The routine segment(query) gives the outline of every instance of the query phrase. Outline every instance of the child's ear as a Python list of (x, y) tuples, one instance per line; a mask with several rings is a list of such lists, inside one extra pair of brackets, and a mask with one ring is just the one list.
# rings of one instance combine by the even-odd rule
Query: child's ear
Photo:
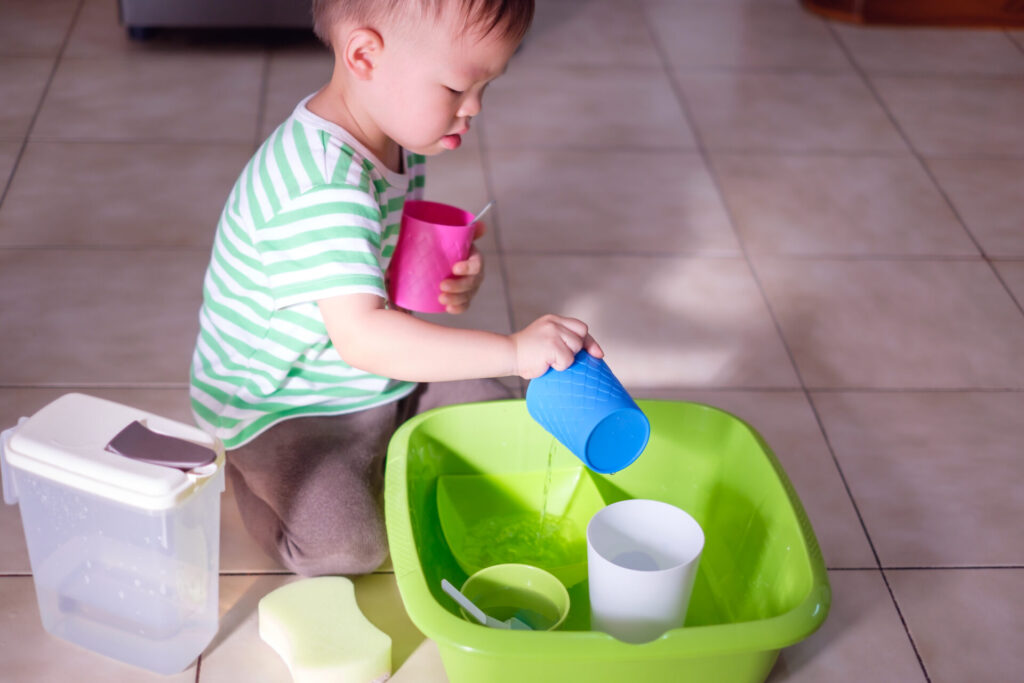
[(346, 67), (355, 77), (361, 80), (369, 80), (371, 76), (383, 45), (383, 40), (379, 33), (372, 29), (366, 28), (360, 28), (351, 32), (343, 48), (343, 52), (341, 56)]

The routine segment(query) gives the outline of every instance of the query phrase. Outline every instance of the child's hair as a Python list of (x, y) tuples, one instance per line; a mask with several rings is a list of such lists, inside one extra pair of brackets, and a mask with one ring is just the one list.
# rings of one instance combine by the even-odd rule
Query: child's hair
[(411, 8), (417, 8), (425, 14), (440, 15), (447, 3), (458, 2), (467, 28), (480, 28), (484, 36), (498, 29), (502, 36), (511, 40), (521, 40), (530, 26), (534, 11), (534, 0), (312, 0), (312, 8), (315, 34), (326, 46), (331, 47), (330, 33), (333, 26), (342, 21), (356, 21), (370, 25), (394, 17)]

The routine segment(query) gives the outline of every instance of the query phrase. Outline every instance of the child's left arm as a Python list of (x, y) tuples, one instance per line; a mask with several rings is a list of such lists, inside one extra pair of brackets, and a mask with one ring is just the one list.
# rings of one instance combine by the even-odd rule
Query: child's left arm
[(457, 276), (442, 281), (441, 288), (440, 302), (446, 306), (446, 312), (450, 314), (459, 314), (467, 310), (472, 299), (483, 282), (484, 274), (483, 254), (476, 247), (475, 240), (479, 239), (486, 231), (486, 224), (478, 222), (475, 229), (474, 242), (466, 260), (458, 262), (453, 266), (453, 274)]

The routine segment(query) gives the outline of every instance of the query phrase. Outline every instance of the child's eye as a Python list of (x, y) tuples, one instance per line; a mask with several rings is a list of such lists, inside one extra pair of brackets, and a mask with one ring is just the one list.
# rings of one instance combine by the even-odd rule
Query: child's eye
[(464, 91), (457, 90), (453, 88), (449, 87), (446, 86), (446, 89), (451, 93), (455, 95), (463, 95)]

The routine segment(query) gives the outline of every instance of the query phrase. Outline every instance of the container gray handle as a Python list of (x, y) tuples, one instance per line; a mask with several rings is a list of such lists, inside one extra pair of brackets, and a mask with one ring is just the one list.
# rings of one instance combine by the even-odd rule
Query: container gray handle
[(211, 464), (216, 460), (217, 455), (215, 451), (193, 442), (152, 431), (140, 421), (134, 421), (117, 434), (106, 446), (106, 450), (128, 458), (152, 464), (188, 471)]

